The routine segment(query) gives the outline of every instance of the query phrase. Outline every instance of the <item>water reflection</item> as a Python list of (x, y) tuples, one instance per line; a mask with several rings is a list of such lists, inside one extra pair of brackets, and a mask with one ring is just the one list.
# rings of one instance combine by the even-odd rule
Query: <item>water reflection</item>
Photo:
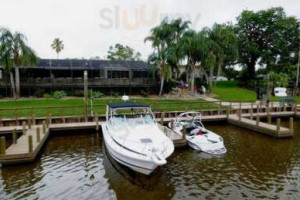
[(105, 171), (105, 177), (108, 178), (108, 181), (111, 187), (116, 193), (118, 199), (124, 199), (128, 200), (133, 199), (142, 199), (146, 200), (159, 199), (171, 199), (175, 192), (173, 184), (164, 184), (167, 182), (166, 177), (162, 174), (160, 169), (150, 176), (146, 176), (142, 174), (135, 172), (129, 168), (118, 163), (109, 155), (105, 146), (104, 141), (102, 146), (103, 152), (103, 163)]
[[(203, 154), (188, 148), (176, 150), (174, 154), (168, 159), (168, 164), (164, 166), (154, 175), (149, 177), (136, 173), (112, 160), (106, 152), (101, 135), (85, 133), (74, 133), (70, 135), (56, 135), (51, 137), (36, 162), (25, 165), (0, 168), (0, 199), (106, 199), (147, 199), (284, 199), (300, 199), (300, 133), (299, 129), (300, 123), (295, 122), (295, 137), (291, 139), (275, 139), (226, 124), (206, 124), (207, 128), (223, 136), (228, 151), (225, 156), (217, 157)], [(288, 122), (284, 122), (284, 126), (288, 126)]]

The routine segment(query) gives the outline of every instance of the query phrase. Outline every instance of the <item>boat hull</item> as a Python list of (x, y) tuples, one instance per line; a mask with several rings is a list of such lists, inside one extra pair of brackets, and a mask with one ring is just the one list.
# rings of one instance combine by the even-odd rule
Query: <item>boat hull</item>
[(105, 127), (105, 123), (102, 127), (105, 145), (110, 155), (114, 160), (123, 165), (133, 170), (146, 175), (149, 175), (159, 167), (160, 166), (156, 164), (152, 161), (151, 157), (139, 154), (140, 155), (130, 156), (130, 155), (134, 153), (130, 152), (126, 152), (129, 151), (123, 148), (116, 148), (117, 145), (111, 137), (106, 128)]

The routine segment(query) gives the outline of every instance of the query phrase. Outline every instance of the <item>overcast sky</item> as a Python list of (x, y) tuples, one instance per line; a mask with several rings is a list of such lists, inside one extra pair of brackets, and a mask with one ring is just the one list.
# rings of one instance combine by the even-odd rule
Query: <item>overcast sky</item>
[(38, 56), (45, 58), (56, 58), (56, 52), (51, 49), (50, 45), (54, 38), (58, 37), (63, 40), (65, 47), (59, 58), (89, 58), (97, 56), (101, 58), (105, 58), (109, 46), (118, 43), (131, 46), (142, 54), (144, 60), (147, 58), (151, 51), (151, 45), (144, 43), (144, 38), (149, 34), (149, 30), (154, 26), (159, 24), (160, 20), (166, 16), (173, 17), (181, 17), (186, 20), (191, 20), (193, 28), (198, 30), (205, 26), (210, 26), (215, 22), (220, 23), (231, 21), (235, 22), (235, 18), (245, 9), (252, 10), (257, 10), (266, 9), (271, 7), (282, 6), (288, 14), (300, 18), (300, 4), (299, 0), (171, 0), (82, 0), (0, 0), (1, 11), (0, 14), (0, 26), (8, 28), (13, 31), (19, 31), (23, 33), (27, 36), (29, 45), (37, 52)]

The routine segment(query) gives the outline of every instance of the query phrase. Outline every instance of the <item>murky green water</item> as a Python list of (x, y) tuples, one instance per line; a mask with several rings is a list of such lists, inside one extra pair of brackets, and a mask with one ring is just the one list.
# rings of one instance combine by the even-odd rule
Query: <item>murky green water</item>
[(50, 138), (37, 161), (31, 164), (0, 169), (0, 199), (73, 199), (123, 199), (127, 200), (150, 199), (158, 200), (163, 199), (300, 199), (300, 130), (296, 127), (300, 127), (300, 121), (295, 124), (295, 135), (294, 139), (279, 140), (257, 134), (249, 131), (225, 124), (211, 124), (206, 126), (223, 136), (228, 152), (224, 157), (210, 157), (187, 148), (178, 150), (170, 158), (168, 164), (152, 177), (147, 177), (135, 173), (113, 162), (106, 152), (101, 136), (90, 134), (57, 135)]

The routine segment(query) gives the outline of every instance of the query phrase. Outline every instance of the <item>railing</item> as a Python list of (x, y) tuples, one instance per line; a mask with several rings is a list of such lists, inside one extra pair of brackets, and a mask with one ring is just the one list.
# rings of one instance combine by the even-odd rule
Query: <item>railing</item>
[[(115, 86), (132, 86), (136, 85), (143, 86), (152, 86), (157, 84), (157, 82), (152, 78), (118, 78), (114, 79), (102, 78), (89, 78), (88, 80), (88, 84), (91, 85), (96, 85), (100, 87)], [(60, 86), (58, 87), (69, 86), (82, 86), (83, 84), (83, 78), (34, 78), (30, 78), (28, 79), (21, 79), (21, 86), (24, 87), (33, 86), (37, 87), (38, 86), (43, 87)], [(0, 80), (0, 86), (4, 87), (10, 87), (10, 81)]]
[[(0, 108), (0, 119), (7, 118), (13, 119), (33, 117), (46, 117), (50, 115), (53, 117), (59, 117), (66, 116), (64, 117), (81, 116), (91, 116), (91, 113), (104, 116), (106, 111), (106, 104), (94, 104), (91, 108), (90, 104), (87, 108), (83, 105), (65, 106), (46, 106), (19, 107), (9, 108)], [(204, 111), (208, 113), (222, 114), (225, 115), (226, 113), (226, 108), (234, 106), (235, 107), (230, 109), (232, 113), (236, 113), (241, 108), (242, 104), (247, 102), (228, 102), (214, 101), (210, 102), (206, 101), (193, 101), (171, 102), (164, 102), (159, 100), (156, 102), (146, 102), (152, 109), (154, 113), (159, 113), (181, 111)], [(260, 113), (266, 111), (266, 107), (249, 102), (248, 103), (249, 108), (243, 108), (243, 110), (251, 108), (255, 110), (259, 109)], [(133, 101), (139, 102), (143, 102), (143, 100), (136, 99)], [(276, 107), (271, 102), (268, 107)], [(281, 110), (284, 110), (285, 105), (283, 105)]]

